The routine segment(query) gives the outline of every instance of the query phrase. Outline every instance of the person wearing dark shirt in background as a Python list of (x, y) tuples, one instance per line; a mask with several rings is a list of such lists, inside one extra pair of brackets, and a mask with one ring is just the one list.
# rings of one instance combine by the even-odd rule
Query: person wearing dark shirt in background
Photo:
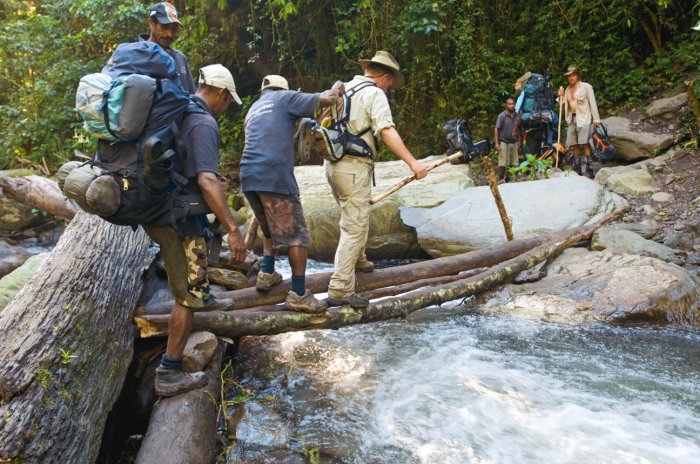
[(510, 96), (506, 101), (506, 110), (500, 113), (497, 118), (494, 134), (495, 146), (499, 153), (498, 162), (498, 175), (499, 181), (504, 179), (508, 180), (507, 169), (509, 167), (518, 165), (518, 155), (517, 151), (518, 135), (518, 115), (515, 111), (515, 100)]

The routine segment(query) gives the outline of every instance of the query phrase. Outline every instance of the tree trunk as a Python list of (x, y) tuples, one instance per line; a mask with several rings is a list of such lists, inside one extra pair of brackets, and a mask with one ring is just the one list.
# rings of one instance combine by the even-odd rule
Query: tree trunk
[(686, 88), (690, 107), (694, 114), (696, 122), (697, 127), (700, 131), (700, 104), (694, 90), (694, 80), (686, 80), (685, 83)]
[(508, 216), (497, 185), (498, 183), (491, 158), (488, 156), (484, 156), (483, 158), (486, 168), (490, 189), (494, 198), (501, 219), (503, 224), (507, 240), (511, 242), (514, 238), (512, 230), (511, 218)]
[[(521, 254), (541, 244), (562, 236), (586, 229), (582, 227), (547, 235), (507, 242), (490, 248), (452, 256), (433, 259), (418, 263), (377, 270), (371, 273), (358, 274), (356, 291), (360, 292), (430, 278), (455, 274), (462, 271), (479, 267), (488, 267)], [(287, 279), (267, 293), (258, 292), (255, 288), (250, 288), (220, 293), (222, 297), (233, 298), (234, 304), (229, 310), (236, 310), (265, 305), (272, 305), (284, 301), (291, 286), (291, 279)], [(306, 276), (306, 288), (315, 293), (326, 291), (332, 272)], [(169, 314), (174, 303), (170, 301), (136, 308), (136, 315)]]
[(215, 458), (218, 425), (217, 420), (219, 405), (218, 401), (221, 397), (221, 382), (220, 373), (225, 344), (219, 340), (219, 347), (206, 369), (209, 382), (205, 388), (172, 397), (159, 399), (153, 410), (147, 431), (136, 458), (136, 464), (210, 464)]
[(25, 177), (0, 177), (0, 186), (7, 197), (32, 207), (49, 213), (57, 217), (70, 220), (75, 216), (77, 209), (63, 194), (58, 187), (56, 182), (40, 176), (33, 175)]
[(148, 265), (150, 241), (142, 231), (112, 225), (95, 216), (81, 212), (75, 217), (52, 253), (33, 278), (0, 315), (0, 405), (0, 461), (43, 463), (87, 463), (95, 461), (107, 415), (122, 387), (133, 349), (133, 309), (143, 286), (141, 275)]
[[(482, 273), (475, 276), (422, 290), (418, 290), (398, 297), (371, 304), (367, 310), (355, 310), (346, 307), (332, 308), (321, 314), (307, 314), (281, 310), (280, 306), (268, 306), (235, 311), (204, 313), (195, 313), (192, 331), (209, 331), (219, 336), (236, 337), (248, 335), (268, 335), (293, 331), (331, 328), (336, 329), (344, 326), (403, 317), (416, 310), (466, 297), (486, 290), (502, 284), (522, 271), (531, 267), (544, 260), (555, 257), (563, 250), (583, 240), (587, 240), (604, 223), (622, 214), (627, 208), (610, 214), (594, 225), (576, 229), (576, 232), (548, 242), (512, 259), (503, 262)], [(135, 318), (142, 337), (162, 336), (167, 333), (169, 315), (148, 315)]]
[(361, 295), (371, 300), (381, 298), (399, 295), (414, 290), (426, 287), (434, 287), (442, 284), (464, 279), (484, 272), (488, 268), (480, 268), (472, 270), (464, 271), (458, 274), (427, 279), (423, 279), (398, 285), (362, 292)]

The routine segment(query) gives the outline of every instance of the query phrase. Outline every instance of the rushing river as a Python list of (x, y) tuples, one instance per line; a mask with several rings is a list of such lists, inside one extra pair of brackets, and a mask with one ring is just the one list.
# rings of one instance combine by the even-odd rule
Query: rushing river
[(447, 305), (415, 313), (408, 320), (369, 324), (330, 331), (299, 332), (270, 337), (256, 350), (266, 353), (256, 366), (255, 356), (243, 363), (240, 380), (251, 392), (246, 417), (237, 430), (244, 454), (286, 449), (299, 453), (320, 447), (321, 462), (390, 463), (700, 463), (700, 332), (666, 328), (564, 325), (510, 317), (479, 314), (478, 307)]

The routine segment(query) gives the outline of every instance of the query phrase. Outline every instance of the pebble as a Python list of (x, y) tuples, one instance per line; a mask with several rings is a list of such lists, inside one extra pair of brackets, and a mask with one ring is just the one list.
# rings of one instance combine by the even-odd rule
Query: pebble
[(674, 198), (670, 193), (664, 192), (656, 192), (658, 193), (654, 193), (651, 197), (652, 200), (658, 202), (671, 202), (675, 199)]
[(650, 205), (646, 204), (641, 206), (641, 210), (643, 211), (645, 215), (649, 216), (653, 216), (657, 214), (657, 210)]

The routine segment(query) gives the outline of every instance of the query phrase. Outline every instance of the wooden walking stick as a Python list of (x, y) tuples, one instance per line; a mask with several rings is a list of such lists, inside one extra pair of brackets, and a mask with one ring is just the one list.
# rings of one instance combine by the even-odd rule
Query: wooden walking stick
[[(409, 183), (416, 179), (415, 175), (406, 178), (393, 186), (384, 192), (376, 196), (370, 200), (370, 206), (380, 201), (386, 197), (402, 188)], [(447, 163), (462, 156), (462, 152), (459, 151), (443, 159), (431, 164), (427, 166), (426, 171), (429, 172), (437, 167)]]
[(510, 241), (514, 240), (511, 222), (508, 216), (497, 185), (498, 182), (496, 176), (491, 158), (488, 155), (483, 157), (486, 168), (489, 185), (495, 200), (506, 234), (507, 240)]
[(559, 94), (560, 106), (559, 104), (558, 124), (557, 141), (554, 146), (556, 150), (555, 161), (555, 168), (558, 168), (559, 157), (559, 153), (564, 153), (565, 151), (564, 146), (560, 144), (561, 137), (562, 115), (564, 98), (564, 94)]

